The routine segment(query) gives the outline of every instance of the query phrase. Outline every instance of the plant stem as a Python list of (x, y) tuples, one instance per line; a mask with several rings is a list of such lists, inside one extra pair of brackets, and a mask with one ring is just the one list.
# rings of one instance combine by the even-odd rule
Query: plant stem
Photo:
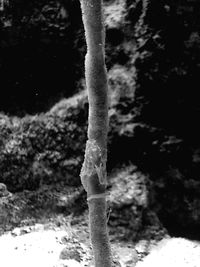
[(88, 199), (89, 213), (90, 236), (95, 260), (95, 267), (112, 267), (112, 261), (110, 245), (107, 228), (106, 203), (106, 179), (107, 142), (108, 124), (108, 96), (107, 73), (105, 65), (105, 54), (104, 50), (105, 34), (102, 11), (102, 0), (80, 0), (81, 4), (83, 22), (84, 24), (87, 47), (87, 52), (85, 60), (85, 72), (86, 84), (88, 92), (89, 107), (88, 130), (88, 140), (86, 145), (85, 158), (81, 172), (81, 180), (84, 187), (87, 192)]

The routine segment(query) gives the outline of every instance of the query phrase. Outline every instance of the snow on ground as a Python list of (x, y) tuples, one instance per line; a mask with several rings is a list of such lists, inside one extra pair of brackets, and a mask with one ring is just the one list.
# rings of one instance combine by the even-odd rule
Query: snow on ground
[[(67, 238), (68, 233), (66, 231), (48, 230), (43, 231), (33, 232), (21, 235), (14, 235), (10, 233), (0, 237), (0, 243), (1, 267), (14, 267), (12, 266), (21, 267), (52, 267), (65, 266), (76, 267), (85, 266), (82, 260), (82, 265), (74, 259), (70, 259), (70, 258), (62, 260), (60, 257), (61, 253), (66, 246), (66, 241), (64, 244), (61, 238)], [(73, 244), (70, 245), (73, 247)]]
[(50, 267), (54, 266), (57, 262), (59, 258), (59, 255), (64, 245), (59, 243), (59, 239), (66, 233), (62, 232), (56, 233), (56, 239), (55, 236), (55, 231), (49, 230), (45, 232), (34, 232), (30, 234), (27, 234), (19, 236), (13, 236), (10, 234), (3, 236), (0, 239), (1, 262), (1, 266), (4, 267), (19, 266), (24, 267), (26, 266), (33, 267), (37, 266)]
[[(83, 267), (94, 266), (91, 261), (91, 250), (85, 240), (80, 241), (79, 233), (74, 234), (71, 228), (56, 228), (51, 229), (47, 228), (43, 225), (36, 224), (34, 227), (16, 228), (11, 232), (0, 236), (0, 254), (1, 258), (0, 265), (2, 267), (53, 267)], [(182, 238), (165, 238), (151, 249), (149, 255), (143, 258), (143, 260), (136, 263), (138, 259), (136, 251), (132, 245), (116, 243), (112, 246), (113, 251), (119, 264), (115, 266), (128, 267), (200, 267), (200, 242), (196, 241), (192, 241)]]
[(170, 239), (165, 239), (163, 240), (159, 243), (157, 245), (151, 252), (147, 257), (145, 257), (143, 261), (137, 263), (136, 267), (200, 267), (200, 242), (195, 241), (191, 241), (183, 238), (168, 238)]

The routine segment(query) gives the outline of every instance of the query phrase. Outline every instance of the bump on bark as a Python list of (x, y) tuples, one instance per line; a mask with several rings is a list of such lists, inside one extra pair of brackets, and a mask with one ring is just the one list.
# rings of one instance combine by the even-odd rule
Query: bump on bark
[(87, 193), (88, 191), (88, 184), (89, 180), (88, 177), (94, 177), (95, 174), (97, 174), (99, 181), (100, 184), (106, 186), (107, 181), (106, 176), (106, 165), (107, 155), (106, 150), (105, 148), (103, 152), (101, 148), (100, 148), (95, 140), (88, 140), (86, 144), (85, 155), (84, 163), (83, 163), (80, 176), (82, 184)]
[[(107, 75), (104, 56), (104, 46), (105, 34), (103, 22), (102, 4), (102, 0), (80, 0), (81, 4), (82, 16), (85, 30), (85, 34), (87, 46), (87, 53), (85, 59), (85, 67), (86, 85), (88, 93), (89, 106), (88, 133), (88, 140), (86, 144), (85, 157), (80, 176), (81, 176), (81, 181), (87, 193), (88, 198), (90, 235), (95, 261), (95, 267), (111, 267), (112, 265), (110, 244), (107, 230), (106, 199), (106, 169), (107, 149), (108, 115), (108, 94)], [(100, 198), (96, 198), (97, 195), (102, 197)]]

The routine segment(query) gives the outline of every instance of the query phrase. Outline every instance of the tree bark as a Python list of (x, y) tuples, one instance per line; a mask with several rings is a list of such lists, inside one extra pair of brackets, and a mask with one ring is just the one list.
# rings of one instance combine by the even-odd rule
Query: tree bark
[(89, 222), (91, 242), (94, 254), (95, 263), (95, 267), (112, 267), (112, 261), (111, 252), (107, 228), (106, 203), (106, 179), (107, 143), (108, 121), (108, 96), (107, 73), (105, 65), (105, 54), (104, 50), (105, 40), (105, 35), (102, 10), (102, 0), (80, 0), (81, 4), (83, 22), (84, 24), (87, 47), (87, 53), (85, 59), (85, 72), (86, 84), (88, 92), (89, 109), (88, 128), (88, 140), (86, 144), (85, 157), (81, 172), (81, 180), (84, 187), (87, 192), (88, 205), (89, 209)]

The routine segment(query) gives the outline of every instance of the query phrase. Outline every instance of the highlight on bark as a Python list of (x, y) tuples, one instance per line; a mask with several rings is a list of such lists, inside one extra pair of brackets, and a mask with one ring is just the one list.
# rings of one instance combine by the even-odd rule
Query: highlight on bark
[(89, 107), (88, 130), (88, 140), (86, 144), (84, 163), (83, 163), (80, 175), (83, 186), (87, 193), (87, 198), (89, 210), (89, 218), (90, 236), (94, 257), (95, 267), (112, 267), (112, 260), (111, 251), (107, 227), (107, 213), (106, 192), (107, 176), (106, 172), (107, 150), (108, 115), (108, 96), (107, 73), (105, 63), (105, 54), (104, 50), (105, 40), (105, 33), (102, 8), (102, 0), (80, 0), (87, 47), (87, 53), (85, 59), (85, 76), (88, 95)]

